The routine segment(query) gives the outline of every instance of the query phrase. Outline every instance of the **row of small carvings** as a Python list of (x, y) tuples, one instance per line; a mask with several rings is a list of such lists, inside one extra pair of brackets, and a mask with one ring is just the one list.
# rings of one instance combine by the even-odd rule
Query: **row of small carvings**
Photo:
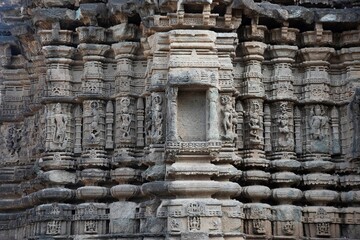
[[(360, 30), (345, 31), (341, 33), (337, 33), (333, 34), (331, 30), (322, 30), (308, 31), (299, 33), (299, 29), (284, 27), (267, 30), (266, 26), (258, 25), (260, 26), (241, 26), (239, 38), (243, 41), (258, 41), (267, 42), (275, 44), (284, 42), (291, 45), (303, 46), (307, 47), (316, 46), (358, 46)], [(83, 27), (78, 27), (75, 32), (68, 30), (61, 30), (57, 29), (49, 30), (42, 30), (38, 31), (41, 43), (44, 45), (60, 44), (69, 45), (75, 45), (79, 43), (112, 43), (123, 40), (135, 39), (139, 37), (137, 31), (139, 31), (137, 25), (125, 23), (113, 26), (107, 29), (105, 28), (93, 26)], [(162, 17), (158, 23), (158, 24), (165, 23), (164, 27), (171, 24), (166, 17)]]
[(202, 206), (201, 212), (191, 212), (187, 206), (178, 207), (169, 212), (165, 211), (150, 212), (142, 213), (148, 209), (139, 206), (134, 208), (129, 209), (131, 214), (127, 216), (121, 216), (120, 214), (116, 217), (108, 204), (100, 203), (90, 203), (74, 205), (59, 203), (54, 204), (47, 204), (41, 205), (23, 212), (15, 213), (2, 214), (0, 218), (0, 230), (11, 229), (17, 228), (40, 222), (48, 223), (55, 221), (72, 222), (91, 221), (102, 222), (109, 225), (109, 219), (117, 220), (123, 218), (128, 221), (133, 219), (162, 218), (185, 218), (194, 216), (201, 217), (226, 217), (234, 219), (236, 221), (243, 221), (260, 219), (264, 221), (268, 221), (275, 222), (279, 221), (277, 216), (278, 212), (293, 210), (302, 213), (300, 216), (293, 216), (293, 219), (289, 219), (291, 222), (295, 220), (300, 223), (314, 223), (323, 222), (346, 225), (349, 224), (356, 225), (360, 224), (360, 207), (341, 208), (329, 207), (300, 207), (292, 205), (284, 205), (284, 209), (278, 207), (265, 204), (253, 205), (255, 204), (240, 204), (230, 209), (224, 209), (221, 203), (217, 206)]

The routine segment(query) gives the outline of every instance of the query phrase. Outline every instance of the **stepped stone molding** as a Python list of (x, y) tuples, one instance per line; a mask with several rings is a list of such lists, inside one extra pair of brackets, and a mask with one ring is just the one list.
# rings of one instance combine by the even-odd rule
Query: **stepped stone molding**
[(276, 239), (280, 240), (359, 239), (360, 229), (360, 0), (181, 0), (177, 1), (69, 0), (5, 0), (0, 3), (0, 240), (38, 239), (181, 240), (213, 240)]

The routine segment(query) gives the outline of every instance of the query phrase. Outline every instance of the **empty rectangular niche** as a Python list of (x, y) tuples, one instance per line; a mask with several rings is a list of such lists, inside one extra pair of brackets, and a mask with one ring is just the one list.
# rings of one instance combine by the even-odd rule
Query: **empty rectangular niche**
[(178, 96), (178, 106), (177, 123), (178, 133), (180, 140), (185, 142), (194, 141), (206, 141), (206, 91), (179, 91)]

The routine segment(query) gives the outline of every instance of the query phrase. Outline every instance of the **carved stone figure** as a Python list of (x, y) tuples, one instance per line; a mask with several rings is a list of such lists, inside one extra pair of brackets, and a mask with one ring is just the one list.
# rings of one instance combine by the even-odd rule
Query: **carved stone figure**
[(91, 143), (95, 143), (98, 142), (98, 136), (100, 132), (99, 125), (99, 114), (97, 109), (98, 107), (98, 103), (94, 102), (91, 105), (91, 112), (92, 120), (90, 126), (90, 136), (89, 140)]
[(122, 137), (127, 138), (131, 137), (130, 136), (131, 125), (132, 119), (130, 112), (130, 99), (128, 98), (122, 98), (120, 102), (121, 108), (120, 120), (121, 124), (120, 129), (122, 133)]
[(221, 99), (221, 103), (223, 106), (222, 111), (223, 115), (223, 119), (222, 123), (225, 133), (226, 134), (222, 137), (226, 140), (234, 141), (237, 137), (236, 133), (235, 133), (237, 121), (237, 114), (234, 108), (233, 103), (233, 102), (230, 96), (222, 96)]
[(151, 103), (153, 101), (148, 101), (147, 106), (145, 112), (145, 132), (146, 136), (151, 137), (152, 129), (152, 114), (153, 116), (152, 112), (152, 108)]
[(327, 152), (329, 148), (329, 142), (328, 129), (329, 119), (327, 115), (326, 117), (326, 107), (321, 105), (316, 105), (311, 107), (310, 111), (310, 115), (308, 120), (309, 130), (309, 135), (310, 139), (312, 142), (310, 150), (312, 152)]
[(329, 120), (327, 116), (325, 116), (325, 108), (320, 105), (316, 105), (311, 109), (310, 114), (309, 122), (311, 139), (320, 141), (324, 139), (327, 135), (326, 126)]
[(160, 141), (163, 135), (163, 122), (162, 103), (163, 101), (161, 95), (157, 94), (153, 97), (152, 102), (152, 118), (151, 116), (152, 124), (152, 137), (154, 142), (156, 143)]
[(11, 157), (16, 156), (18, 156), (19, 152), (21, 148), (20, 142), (22, 138), (22, 129), (15, 126), (16, 125), (11, 125), (8, 129), (8, 131), (6, 139), (6, 146), (9, 153)]
[(167, 114), (168, 114), (173, 117), (167, 123), (167, 140), (173, 141), (177, 141), (178, 138), (177, 133), (176, 119), (177, 117), (177, 101), (178, 89), (174, 87), (172, 87), (167, 90), (166, 94), (168, 102), (167, 105)]
[(67, 115), (63, 113), (60, 103), (57, 103), (54, 108), (53, 120), (55, 125), (55, 129), (54, 133), (53, 138), (54, 143), (59, 144), (61, 147), (67, 139), (66, 130), (68, 119)]
[(261, 141), (261, 139), (259, 131), (260, 130), (262, 126), (260, 114), (259, 113), (261, 105), (256, 101), (255, 100), (252, 104), (252, 111), (251, 111), (248, 113), (249, 117), (249, 126), (250, 130), (249, 133), (251, 137), (250, 141), (254, 143), (260, 143)]
[(280, 106), (280, 113), (278, 117), (279, 133), (279, 138), (278, 142), (281, 147), (286, 147), (290, 146), (292, 147), (294, 143), (293, 139), (290, 135), (292, 132), (289, 127), (289, 121), (292, 120), (289, 114), (289, 110), (287, 104), (288, 103), (281, 103)]

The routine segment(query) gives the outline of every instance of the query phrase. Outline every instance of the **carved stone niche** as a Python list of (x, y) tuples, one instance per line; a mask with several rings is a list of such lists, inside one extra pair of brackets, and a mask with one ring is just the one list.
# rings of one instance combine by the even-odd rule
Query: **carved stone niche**
[[(198, 151), (203, 150), (207, 153), (211, 147), (216, 145), (209, 143), (220, 142), (218, 120), (220, 113), (219, 106), (220, 102), (218, 89), (214, 87), (209, 87), (197, 84), (188, 84), (190, 85), (180, 87), (178, 86), (169, 86), (167, 90), (167, 112), (168, 116), (166, 137), (167, 141), (167, 145), (174, 145), (175, 148), (185, 148), (183, 149)], [(197, 146), (188, 145), (188, 143), (196, 143)], [(202, 142), (201, 146), (197, 145)]]
[(339, 209), (332, 207), (303, 207), (303, 215), (304, 235), (313, 238), (330, 238), (328, 237), (336, 238), (340, 238), (340, 226)]
[[(222, 234), (222, 215), (223, 215), (220, 201), (213, 199), (200, 200), (188, 199), (176, 199), (178, 200), (165, 201), (159, 209), (164, 210), (168, 213), (167, 224), (167, 234), (174, 238), (168, 238), (170, 239), (208, 239), (208, 235)], [(176, 237), (181, 235), (181, 238)], [(158, 215), (161, 213), (159, 210)]]
[(273, 229), (274, 239), (298, 239), (303, 236), (302, 217), (302, 208), (297, 206), (289, 205), (281, 205), (277, 206), (274, 206), (272, 211), (273, 215)]
[(51, 204), (44, 204), (36, 207), (35, 212), (35, 216), (34, 220), (36, 225), (34, 226), (35, 230), (34, 235), (36, 236), (51, 235), (49, 236), (68, 235), (71, 231), (71, 224), (73, 206), (69, 204), (56, 203)]
[(77, 205), (75, 212), (74, 221), (75, 219), (74, 226), (74, 234), (105, 234), (107, 230), (108, 208), (106, 204), (102, 203), (85, 203)]
[(179, 140), (183, 142), (198, 141), (206, 141), (206, 110), (204, 107), (206, 104), (206, 91), (196, 91), (198, 92), (190, 91), (179, 91), (178, 96), (178, 108), (177, 125), (179, 137)]

